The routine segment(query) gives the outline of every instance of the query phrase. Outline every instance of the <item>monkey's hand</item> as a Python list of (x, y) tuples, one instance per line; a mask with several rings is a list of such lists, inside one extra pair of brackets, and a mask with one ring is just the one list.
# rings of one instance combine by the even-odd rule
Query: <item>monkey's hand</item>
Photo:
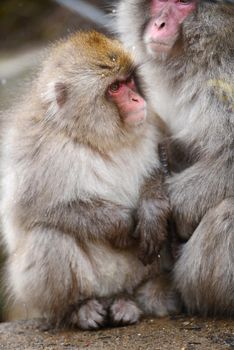
[(169, 214), (169, 205), (168, 201), (166, 197), (161, 198), (144, 200), (140, 204), (138, 210), (138, 223), (136, 229), (134, 233), (134, 238), (139, 240), (139, 258), (142, 262), (145, 265), (153, 263), (153, 261), (157, 260), (161, 248), (163, 244), (167, 238), (167, 222)]

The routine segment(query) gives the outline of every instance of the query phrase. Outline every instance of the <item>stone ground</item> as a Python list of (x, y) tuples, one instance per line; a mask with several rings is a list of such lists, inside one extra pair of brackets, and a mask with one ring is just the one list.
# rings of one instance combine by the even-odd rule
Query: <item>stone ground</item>
[(10, 323), (4, 323), (0, 324), (0, 349), (9, 350), (41, 350), (73, 350), (77, 349), (102, 350), (115, 350), (119, 349), (138, 350), (205, 350), (209, 349), (214, 350), (229, 350), (234, 349), (234, 320), (218, 320), (194, 318), (190, 318), (183, 316), (167, 319), (150, 319), (144, 320), (137, 325), (125, 327), (99, 330), (90, 332), (86, 331), (52, 330), (42, 331), (39, 320), (25, 321), (18, 321)]

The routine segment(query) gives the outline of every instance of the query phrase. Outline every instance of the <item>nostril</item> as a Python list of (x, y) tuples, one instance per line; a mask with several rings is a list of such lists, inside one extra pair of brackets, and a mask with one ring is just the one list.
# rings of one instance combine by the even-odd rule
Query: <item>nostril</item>
[(162, 24), (161, 22), (161, 26), (160, 24), (159, 29), (163, 29), (165, 26), (166, 25), (164, 21)]
[(156, 26), (158, 30), (159, 30), (163, 29), (166, 25), (166, 23), (165, 22), (159, 23), (156, 21), (154, 25), (155, 25), (155, 28)]
[(132, 98), (132, 101), (135, 102), (139, 102), (139, 100), (134, 98)]

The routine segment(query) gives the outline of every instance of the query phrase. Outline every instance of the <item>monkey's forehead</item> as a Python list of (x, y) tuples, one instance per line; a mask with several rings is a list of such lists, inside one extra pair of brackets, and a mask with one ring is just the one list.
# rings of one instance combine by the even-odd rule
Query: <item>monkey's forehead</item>
[(75, 51), (79, 52), (79, 55), (85, 59), (92, 60), (92, 63), (98, 60), (98, 61), (102, 60), (104, 64), (108, 65), (113, 68), (117, 65), (119, 65), (126, 68), (131, 67), (134, 65), (133, 59), (130, 53), (126, 51), (122, 45), (118, 40), (109, 38), (102, 34), (93, 30), (88, 32), (79, 32), (71, 36), (70, 39)]

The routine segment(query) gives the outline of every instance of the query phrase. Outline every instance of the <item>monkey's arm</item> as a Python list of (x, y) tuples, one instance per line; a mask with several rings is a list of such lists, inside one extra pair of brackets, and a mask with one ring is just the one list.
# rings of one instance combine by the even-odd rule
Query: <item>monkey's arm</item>
[(139, 256), (140, 260), (145, 264), (150, 264), (156, 259), (164, 241), (167, 239), (167, 223), (170, 212), (169, 202), (163, 184), (163, 174), (157, 170), (147, 178), (142, 188), (137, 213), (137, 217), (138, 221), (135, 233), (135, 237), (140, 239)]
[(226, 156), (223, 153), (222, 157), (211, 160), (201, 160), (178, 174), (176, 174), (167, 180), (168, 190), (171, 205), (173, 213), (173, 217), (177, 227), (178, 234), (182, 237), (186, 239), (190, 237), (204, 215), (208, 210), (216, 205), (225, 198), (234, 195), (234, 165), (232, 164), (230, 154)]
[(115, 246), (121, 248), (132, 245), (134, 241), (131, 237), (131, 233), (134, 229), (134, 225), (133, 214), (130, 209), (121, 206), (110, 202), (99, 199), (93, 199), (88, 201), (76, 201), (68, 203), (60, 203), (52, 208), (45, 208), (41, 205), (21, 205), (20, 216), (21, 224), (28, 230), (38, 225), (57, 229), (64, 233), (73, 235), (77, 239), (81, 241), (89, 240), (106, 240), (110, 242)]

